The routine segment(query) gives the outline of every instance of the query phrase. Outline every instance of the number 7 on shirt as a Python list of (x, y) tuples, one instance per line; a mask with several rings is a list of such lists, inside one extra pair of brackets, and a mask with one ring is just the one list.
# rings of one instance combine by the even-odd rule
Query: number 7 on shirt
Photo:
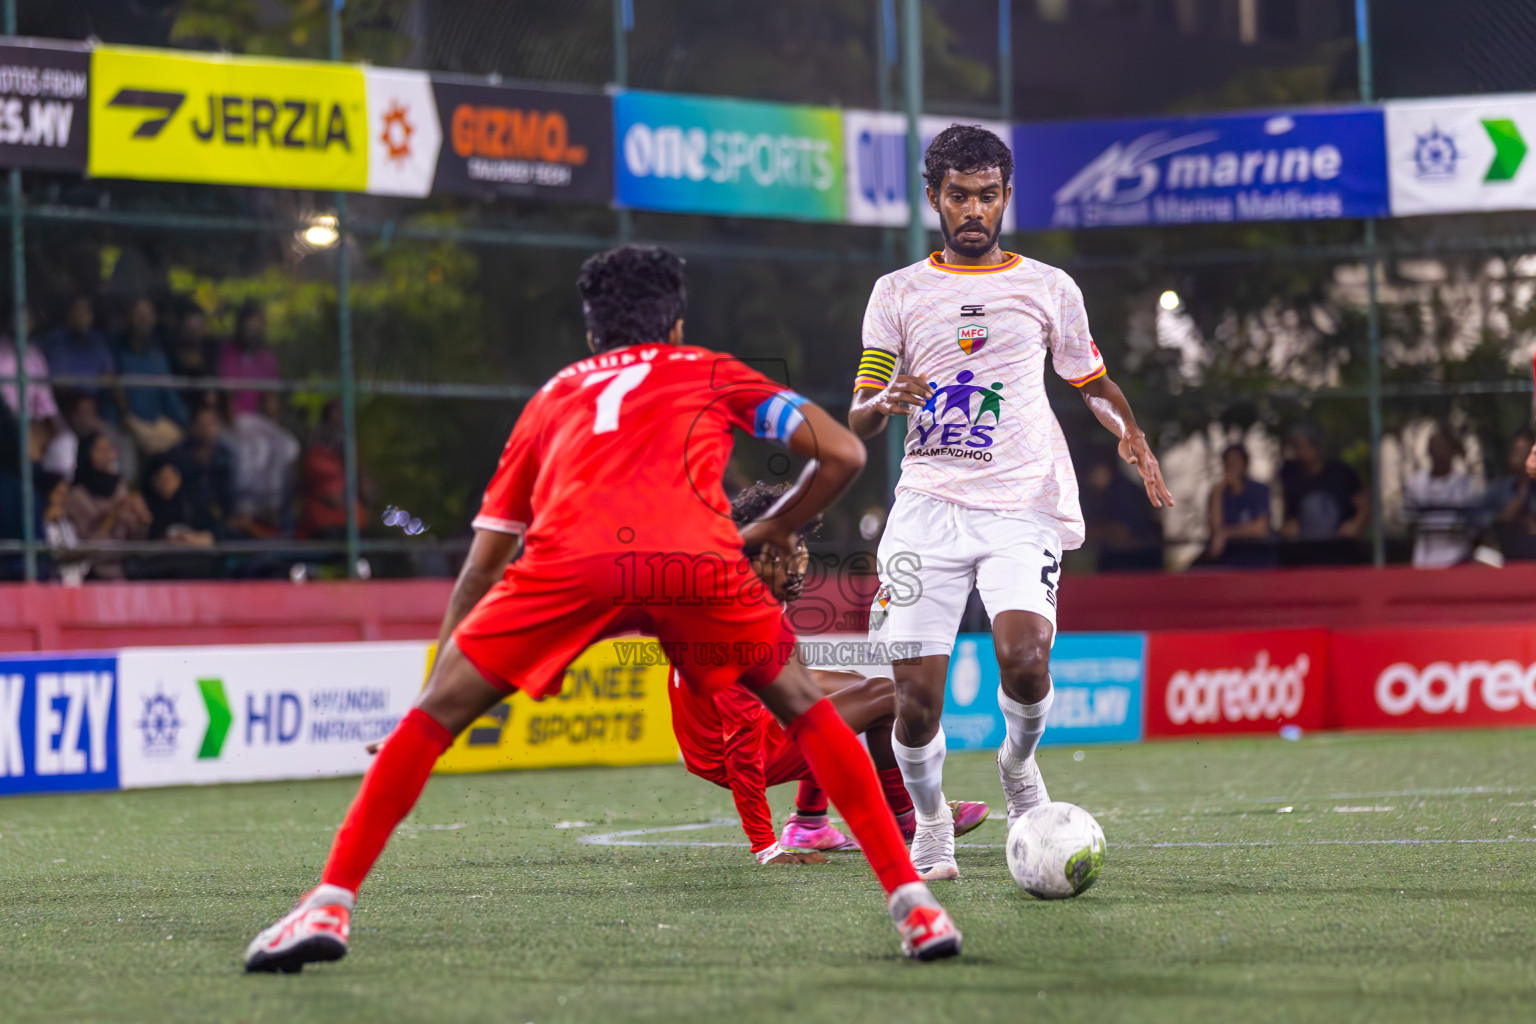
[(601, 434), (617, 431), (620, 410), (624, 397), (641, 383), (651, 371), (651, 364), (647, 362), (633, 365), (616, 370), (606, 370), (593, 373), (586, 377), (581, 384), (583, 389), (604, 381), (610, 382), (598, 395), (592, 433)]

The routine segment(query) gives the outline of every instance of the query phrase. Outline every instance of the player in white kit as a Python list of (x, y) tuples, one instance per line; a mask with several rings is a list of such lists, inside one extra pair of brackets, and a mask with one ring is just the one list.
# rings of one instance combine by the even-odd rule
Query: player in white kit
[(867, 311), (849, 426), (864, 439), (877, 435), (891, 415), (909, 414), (901, 481), (878, 552), (881, 587), (870, 613), (871, 640), (921, 644), (919, 657), (895, 663), (897, 714), (893, 747), (918, 816), (912, 859), (924, 879), (957, 878), (952, 817), (941, 788), (946, 739), (940, 727), (949, 657), (971, 588), (976, 586), (991, 618), (1007, 737), (997, 756), (1010, 824), (1048, 798), (1034, 756), (1053, 697), (1048, 667), (1055, 631), (1056, 592), (1062, 551), (1079, 547), (1084, 538), (1076, 479), (1063, 433), (1048, 403), (1044, 377), (1047, 352), (1055, 372), (1079, 390), (1100, 422), (1119, 439), (1119, 454), (1138, 469), (1155, 508), (1174, 504), (1150, 447), (1091, 339), (1080, 290), (1066, 272), (1001, 250), (998, 241), (1011, 192), (1012, 156), (1002, 139), (980, 127), (956, 125), (938, 134), (925, 154), (928, 202), (939, 212), (945, 250), (877, 281)]

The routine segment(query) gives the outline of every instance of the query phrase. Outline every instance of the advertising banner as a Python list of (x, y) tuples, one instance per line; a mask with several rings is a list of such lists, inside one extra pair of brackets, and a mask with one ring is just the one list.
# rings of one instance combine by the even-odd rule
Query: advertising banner
[(365, 745), (386, 737), (419, 696), (428, 644), (417, 642), (129, 649), (119, 655), (122, 707), (119, 720), (121, 782), (124, 788), (321, 777), (362, 774), (371, 760)]
[(117, 661), (115, 655), (19, 655), (0, 659), (0, 795), (114, 789), (119, 787)]
[(508, 88), (437, 77), (432, 83), (438, 111), (445, 141), (437, 164), (434, 191), (483, 198), (506, 196), (607, 205), (613, 198), (613, 101), (605, 95)]
[(89, 51), (82, 46), (14, 40), (0, 45), (0, 166), (83, 173), (86, 167), (89, 117)]
[(1392, 101), (1384, 104), (1391, 189), (1391, 209), (1394, 216), (1486, 210), (1536, 209), (1536, 159), (1527, 159), (1528, 144), (1536, 139), (1536, 94), (1508, 94), (1456, 98)]
[(1326, 703), (1325, 682), (1329, 677), (1328, 631), (1318, 629), (1235, 632), (1151, 633), (1148, 638), (1146, 732), (1148, 738), (1253, 732), (1273, 733), (1286, 724), (1315, 730), (1325, 724)]
[[(954, 124), (973, 124), (990, 130), (1018, 153), (1014, 137), (1014, 127), (1006, 122), (983, 119), (927, 115), (920, 120), (921, 145), (919, 154), (925, 154), (933, 140), (940, 132)], [(1014, 198), (1004, 215), (1003, 232), (1010, 233), (1020, 228), (1018, 203), (1020, 198), (1016, 187)], [(922, 212), (924, 225), (931, 230), (940, 230), (939, 214), (924, 201)], [(1019, 169), (1017, 156), (1015, 156), (1015, 171), (1013, 184), (1017, 187)]]
[(367, 116), (368, 164), (367, 191), (372, 194), (422, 197), (431, 193), (442, 140), (442, 132), (430, 77), (423, 72), (366, 68), (364, 74)]
[(594, 643), (566, 669), (561, 693), (536, 702), (519, 692), (496, 706), (461, 735), (437, 765), (436, 771), (453, 773), (564, 766), (657, 764), (677, 761), (680, 753), (671, 728), (670, 704), (666, 689), (670, 668), (656, 639), (632, 637)]
[(362, 191), (368, 184), (369, 143), (364, 74), (360, 67), (328, 63), (191, 54), (121, 47), (99, 47), (92, 52), (89, 174), (102, 177), (276, 187)]
[(1352, 108), (1161, 119), (1020, 124), (1015, 129), (1016, 186), (1014, 203), (1020, 231), (1248, 221), (1383, 217), (1388, 211), (1386, 142), (1382, 111), (1375, 108)]
[(1518, 627), (1461, 627), (1450, 629), (1389, 629), (1338, 631), (1332, 637), (1333, 679), (1330, 726), (1347, 729), (1392, 729), (1536, 726), (1536, 628)]
[(836, 109), (626, 91), (614, 98), (616, 202), (622, 207), (676, 212), (771, 217), (812, 221), (843, 221), (846, 201), (843, 171), (842, 115)]
[[(1146, 639), (1143, 634), (1063, 634), (1057, 636), (1050, 664), (1055, 694), (1041, 745), (1059, 745), (1138, 741), (1142, 733), (1142, 700)], [(943, 722), (948, 749), (961, 750), (996, 749), (1005, 738), (1005, 727), (997, 699), (999, 677), (992, 637), (988, 634), (961, 634), (952, 653)]]
[[(849, 223), (895, 227), (907, 225), (908, 219), (906, 133), (905, 114), (885, 111), (849, 110), (843, 114), (846, 176), (847, 180), (847, 219)], [(938, 133), (956, 123), (977, 124), (994, 132), (1008, 145), (1013, 145), (1013, 128), (1004, 122), (981, 119), (944, 117), (931, 115), (920, 119), (921, 152), (925, 152)], [(938, 214), (925, 201), (922, 211), (925, 226), (932, 230), (939, 229)], [(1015, 231), (1017, 215), (1012, 203), (1004, 216), (1004, 232)]]

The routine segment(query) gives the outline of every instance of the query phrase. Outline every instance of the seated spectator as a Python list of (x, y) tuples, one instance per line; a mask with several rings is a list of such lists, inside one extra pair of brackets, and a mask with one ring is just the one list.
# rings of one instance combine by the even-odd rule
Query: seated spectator
[[(197, 380), (215, 376), (219, 373), (219, 354), (217, 346), (207, 335), (207, 320), (205, 311), (197, 303), (182, 299), (178, 307), (175, 327), (167, 355), (173, 374)], [(206, 403), (213, 392), (201, 387), (188, 387), (181, 392), (183, 403), (189, 411)]]
[[(109, 345), (104, 335), (94, 327), (95, 312), (91, 297), (79, 294), (69, 303), (63, 323), (41, 337), (39, 342), (54, 376), (113, 376), (116, 372), (116, 365)], [(99, 384), (55, 385), (62, 398), (70, 393), (88, 394), (94, 397), (102, 390)], [(107, 412), (110, 417), (116, 410)]]
[(79, 535), (68, 514), (70, 481), (59, 479), (48, 489), (46, 501), (41, 516), (41, 530), (50, 550), (52, 570), (66, 586), (79, 586), (89, 574), (91, 567), (90, 559), (78, 553)]
[(1278, 563), (1278, 552), (1271, 520), (1271, 500), (1269, 486), (1254, 481), (1248, 474), (1249, 460), (1245, 447), (1235, 443), (1225, 450), (1222, 457), (1223, 471), (1222, 480), (1212, 489), (1208, 504), (1208, 518), (1211, 534), (1207, 557), (1209, 563), (1239, 566), (1272, 566)]
[[(346, 487), (341, 400), (333, 399), (325, 405), (321, 421), (302, 457), (299, 469), (299, 513), (295, 536), (307, 539), (340, 539), (346, 536), (347, 517), (345, 493)], [(366, 523), (366, 515), (360, 500), (356, 512), (358, 523)]]
[(1419, 568), (1445, 568), (1461, 564), (1470, 559), (1477, 531), (1482, 495), (1472, 475), (1455, 467), (1455, 461), (1464, 455), (1464, 449), (1458, 440), (1442, 428), (1433, 433), (1428, 445), (1430, 467), (1411, 477), (1404, 489), (1403, 514), (1414, 526), (1415, 538), (1413, 564)]
[[(93, 434), (82, 438), (74, 485), (69, 492), (66, 503), (66, 514), (82, 542), (143, 540), (147, 534), (152, 517), (141, 495), (129, 488), (122, 478), (119, 456), (110, 439), (105, 434)], [(123, 557), (109, 552), (93, 555), (93, 578), (124, 579)]]
[(1506, 457), (1506, 474), (1493, 481), (1485, 492), (1485, 515), (1506, 559), (1525, 560), (1536, 558), (1536, 487), (1526, 469), (1526, 462), (1536, 442), (1536, 434), (1526, 428), (1512, 438)]
[(1162, 529), (1143, 487), (1129, 479), (1121, 468), (1121, 460), (1113, 450), (1096, 448), (1089, 461), (1081, 497), (1087, 540), (1098, 548), (1098, 570), (1103, 571), (1158, 571), (1163, 568)]
[(179, 491), (188, 503), (195, 528), (223, 536), (228, 530), (234, 507), (233, 483), (236, 473), (236, 457), (224, 436), (223, 424), (215, 406), (205, 405), (194, 412), (186, 441), (171, 454), (181, 479)]
[(1285, 509), (1281, 535), (1292, 544), (1281, 556), (1289, 564), (1344, 564), (1363, 560), (1361, 541), (1369, 518), (1370, 503), (1358, 474), (1343, 461), (1324, 459), (1321, 428), (1308, 422), (1293, 428), (1289, 437), (1293, 457), (1283, 465), (1280, 474)]
[[(236, 469), (234, 513), (244, 531), (256, 537), (276, 536), (288, 526), (295, 468), (301, 450), (297, 439), (281, 425), (282, 399), (277, 393), (250, 390), (230, 392), (231, 419), (229, 437), (235, 453)], [(219, 372), (224, 378), (275, 379), (280, 375), (276, 354), (266, 342), (266, 321), (261, 306), (249, 301), (240, 308), (235, 336), (223, 347)]]
[[(220, 377), (257, 380), (277, 380), (280, 376), (280, 367), (275, 352), (267, 342), (265, 314), (259, 304), (247, 300), (237, 314), (235, 335), (221, 346), (218, 372)], [(253, 414), (261, 411), (263, 391), (238, 390), (229, 392), (229, 405), (232, 420), (242, 414)]]
[[(142, 386), (119, 386), (116, 391), (118, 405), (122, 412), (121, 422), (128, 429), (143, 452), (153, 455), (169, 450), (181, 441), (188, 419), (186, 408), (176, 391), (168, 387)], [(132, 307), (128, 326), (117, 345), (115, 356), (119, 372), (125, 374), (168, 376), (171, 371), (168, 359), (159, 342), (157, 316), (153, 303), (147, 298), (139, 298)]]
[[(41, 349), (35, 345), (29, 345), (26, 360), (28, 381), (27, 402), (30, 436), (43, 438), (45, 442), (38, 461), (41, 469), (67, 479), (73, 476), (76, 457), (76, 436), (66, 425), (49, 382), (49, 364)], [(0, 391), (11, 414), (19, 417), (19, 386), (16, 382), (17, 356), (15, 344), (8, 334), (0, 336)]]
[[(76, 394), (66, 401), (64, 409), (67, 427), (76, 438), (94, 434), (102, 434), (108, 437), (119, 454), (123, 478), (128, 481), (137, 481), (139, 461), (137, 449), (130, 439), (114, 424), (107, 422), (102, 415), (98, 398), (90, 395)], [(67, 478), (72, 480), (74, 475), (72, 466)]]

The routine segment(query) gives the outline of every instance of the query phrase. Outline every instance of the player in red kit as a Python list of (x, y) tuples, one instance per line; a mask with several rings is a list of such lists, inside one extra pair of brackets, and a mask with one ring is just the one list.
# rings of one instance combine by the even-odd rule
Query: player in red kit
[[(742, 548), (790, 553), (795, 532), (839, 495), (863, 467), (864, 445), (817, 406), (726, 355), (683, 344), (683, 261), (663, 249), (623, 245), (585, 262), (578, 282), (593, 355), (558, 372), (528, 403), (514, 428), (473, 525), (476, 533), (440, 629), (439, 655), (417, 704), (385, 740), (339, 830), (317, 885), (290, 913), (256, 937), (245, 952), (247, 971), (292, 971), (346, 954), (356, 893), (396, 827), (418, 800), (434, 764), (461, 731), (515, 688), (538, 700), (558, 691), (565, 667), (593, 641), (629, 631), (657, 635), (690, 685), (705, 693), (743, 682), (773, 712), (848, 822), (882, 885), (906, 955), (925, 960), (959, 953), (961, 935), (917, 875), (865, 752), (799, 661), (780, 606), (753, 575)], [(799, 480), (761, 521), (738, 533), (721, 483), (736, 428), (775, 441), (809, 460)], [(508, 565), (520, 536), (523, 554)]]

